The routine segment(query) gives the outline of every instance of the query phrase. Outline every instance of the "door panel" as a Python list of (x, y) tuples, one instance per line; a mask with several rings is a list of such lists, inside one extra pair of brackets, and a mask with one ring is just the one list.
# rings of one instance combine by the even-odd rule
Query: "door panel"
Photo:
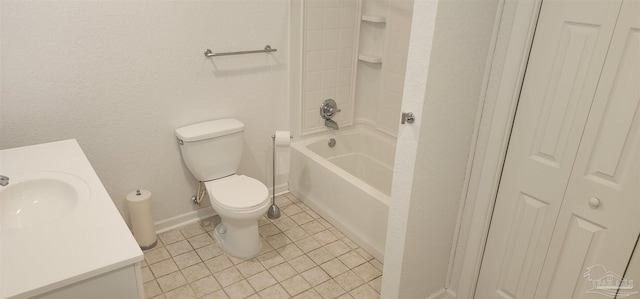
[(623, 2), (619, 18), (578, 153), (543, 270), (536, 297), (567, 298), (585, 297), (589, 294), (596, 296), (592, 281), (601, 277), (582, 277), (587, 268), (600, 264), (614, 275), (622, 276), (640, 229), (640, 138), (640, 0), (628, 0)]
[[(576, 156), (587, 118), (622, 1), (588, 1), (544, 0), (520, 99), (492, 221), (476, 293), (477, 298), (528, 298), (533, 297)], [(597, 227), (580, 222), (575, 226), (577, 242), (588, 239), (590, 233), (597, 235)]]

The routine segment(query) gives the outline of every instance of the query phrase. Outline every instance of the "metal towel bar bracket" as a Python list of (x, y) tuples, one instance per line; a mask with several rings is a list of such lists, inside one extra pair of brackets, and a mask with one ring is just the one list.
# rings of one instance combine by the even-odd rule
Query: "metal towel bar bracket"
[(207, 49), (203, 54), (207, 57), (223, 56), (236, 55), (249, 54), (258, 53), (266, 53), (275, 52), (278, 50), (276, 49), (272, 49), (270, 45), (265, 45), (264, 49), (258, 50), (242, 51), (230, 52), (214, 53), (211, 49)]

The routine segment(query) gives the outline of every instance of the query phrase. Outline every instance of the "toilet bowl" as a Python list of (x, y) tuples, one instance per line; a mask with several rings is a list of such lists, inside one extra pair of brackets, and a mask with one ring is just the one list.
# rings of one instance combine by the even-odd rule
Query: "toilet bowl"
[(221, 119), (198, 123), (176, 129), (175, 133), (185, 165), (198, 181), (204, 182), (212, 207), (221, 218), (222, 222), (215, 227), (214, 236), (224, 251), (237, 258), (250, 258), (258, 254), (261, 248), (258, 226), (258, 221), (266, 212), (270, 205), (268, 189), (263, 183), (253, 178), (243, 175), (238, 175), (237, 172), (242, 156), (244, 124), (237, 119)]
[(214, 228), (214, 236), (216, 240), (225, 251), (236, 258), (251, 258), (258, 254), (261, 248), (258, 226), (258, 221), (266, 212), (270, 204), (268, 188), (258, 180), (242, 175), (234, 175), (204, 183), (209, 197), (211, 206), (221, 218), (221, 223)]

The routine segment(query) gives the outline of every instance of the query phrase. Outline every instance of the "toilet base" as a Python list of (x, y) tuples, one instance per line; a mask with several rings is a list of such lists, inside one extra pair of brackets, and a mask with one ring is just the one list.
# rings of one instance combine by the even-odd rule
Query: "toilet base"
[(262, 245), (259, 234), (258, 221), (256, 221), (248, 225), (239, 226), (231, 225), (222, 219), (222, 222), (217, 225), (214, 229), (214, 237), (222, 249), (228, 254), (236, 258), (247, 259), (257, 256), (261, 249)]

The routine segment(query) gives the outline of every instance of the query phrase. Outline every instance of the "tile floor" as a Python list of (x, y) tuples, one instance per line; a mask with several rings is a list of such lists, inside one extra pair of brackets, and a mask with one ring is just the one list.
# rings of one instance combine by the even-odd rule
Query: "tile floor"
[(160, 234), (157, 247), (144, 252), (145, 260), (142, 265), (142, 271), (146, 298), (263, 298), (267, 299), (292, 298), (379, 298), (382, 264), (312, 210), (289, 193), (275, 198), (282, 213), (278, 220), (270, 220), (266, 216), (260, 220), (260, 233), (264, 247), (256, 258), (245, 260), (233, 258), (222, 251), (213, 237), (213, 227), (220, 221), (218, 216), (191, 224)]

